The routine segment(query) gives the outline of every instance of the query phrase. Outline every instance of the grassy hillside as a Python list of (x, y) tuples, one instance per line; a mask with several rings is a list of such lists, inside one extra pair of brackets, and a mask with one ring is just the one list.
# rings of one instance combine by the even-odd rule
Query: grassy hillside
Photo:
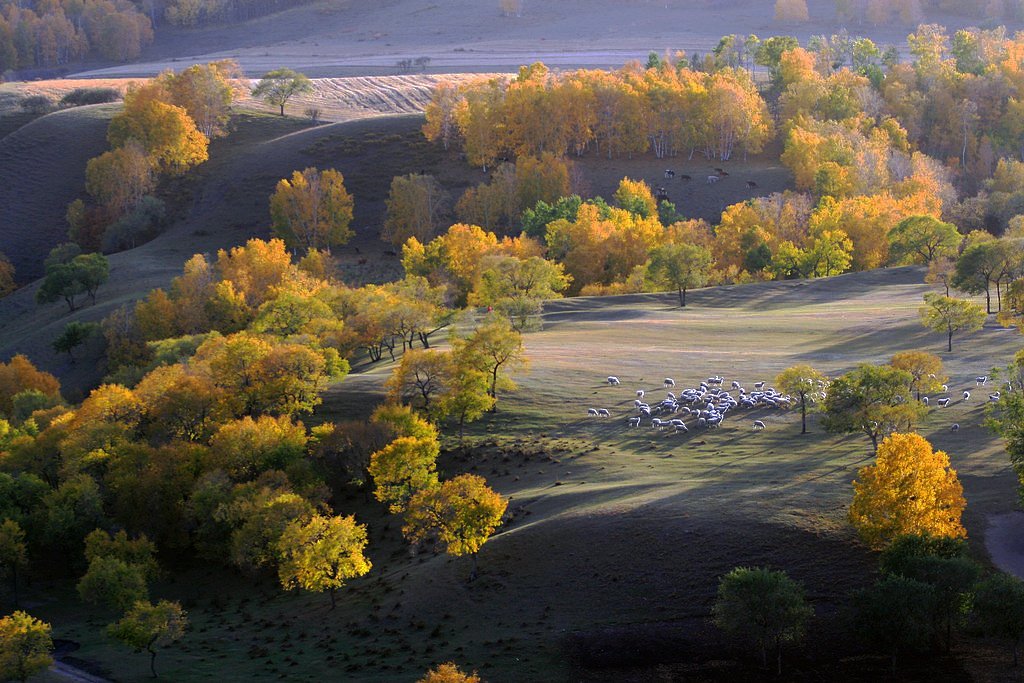
[[(809, 0), (811, 21), (803, 23), (775, 22), (773, 1), (753, 0), (525, 0), (522, 17), (503, 17), (498, 0), (447, 0), (438, 3), (421, 0), (379, 0), (375, 2), (333, 0), (302, 5), (291, 10), (239, 24), (212, 26), (196, 30), (159, 29), (156, 43), (146, 51), (139, 63), (114, 65), (85, 73), (107, 77), (151, 75), (195, 57), (237, 58), (249, 75), (256, 76), (284, 64), (313, 76), (375, 75), (400, 73), (395, 64), (401, 59), (430, 58), (428, 69), (433, 72), (506, 71), (539, 59), (556, 68), (591, 67), (617, 67), (632, 59), (645, 60), (649, 51), (684, 50), (703, 54), (714, 48), (722, 34), (793, 35), (804, 41), (813, 35), (838, 32), (834, 0)], [(879, 26), (865, 25), (848, 26), (850, 34), (867, 35), (879, 43), (902, 45), (916, 23), (892, 23)], [(942, 12), (929, 15), (925, 21), (942, 24), (952, 31), (979, 23), (979, 18)], [(1020, 22), (1009, 22), (1010, 33), (1021, 27)]]
[(42, 261), (54, 244), (67, 240), (66, 206), (84, 190), (86, 161), (107, 149), (106, 130), (110, 118), (119, 109), (118, 105), (96, 105), (57, 112), (38, 118), (0, 139), (0, 251), (6, 254), (15, 266), (19, 281), (26, 282), (42, 275)]
[[(723, 639), (707, 619), (719, 576), (738, 564), (783, 568), (805, 584), (817, 615), (805, 647), (787, 657), (795, 680), (875, 680), (886, 675), (888, 660), (865, 655), (840, 624), (847, 593), (872, 581), (876, 558), (857, 542), (844, 517), (856, 470), (871, 460), (866, 437), (830, 437), (812, 420), (809, 435), (800, 436), (798, 411), (739, 411), (717, 431), (682, 434), (626, 428), (636, 388), (658, 397), (665, 375), (689, 386), (716, 372), (749, 385), (800, 361), (837, 374), (863, 361), (882, 362), (901, 349), (927, 349), (944, 357), (954, 400), (948, 409), (933, 408), (919, 430), (949, 454), (964, 484), (968, 505), (966, 523), (976, 555), (983, 560), (986, 517), (1015, 507), (1015, 481), (999, 442), (982, 425), (985, 390), (965, 404), (958, 396), (977, 374), (1007, 362), (1022, 343), (1019, 333), (992, 326), (957, 340), (953, 354), (942, 352), (943, 340), (920, 327), (915, 314), (924, 290), (919, 269), (893, 269), (806, 282), (785, 282), (701, 290), (682, 311), (671, 294), (566, 300), (549, 305), (545, 329), (526, 338), (531, 371), (519, 378), (519, 392), (501, 397), (500, 412), (472, 426), (465, 449), (452, 446), (441, 462), (445, 476), (474, 471), (511, 499), (512, 520), (482, 549), (480, 580), (467, 584), (470, 560), (409, 553), (399, 534), (400, 521), (360, 495), (334, 502), (337, 509), (370, 525), (373, 571), (344, 590), (333, 612), (325, 596), (282, 595), (269, 576), (257, 582), (204, 566), (156, 589), (159, 595), (183, 599), (194, 623), (181, 649), (160, 654), (167, 679), (410, 681), (435, 663), (453, 659), (493, 683), (520, 681), (759, 680), (748, 651)], [(75, 655), (98, 664), (121, 681), (146, 679), (146, 658), (129, 656), (99, 636), (103, 615), (84, 621), (78, 600), (69, 593), (35, 609), (54, 623), (56, 636), (83, 644)], [(901, 662), (901, 680), (1016, 680), (1003, 652), (960, 643), (951, 656)], [(316, 419), (364, 416), (392, 367), (386, 363), (354, 375), (331, 389)], [(586, 418), (587, 407), (609, 408), (612, 419)], [(603, 379), (618, 374), (623, 386), (610, 388)], [(754, 418), (768, 423), (765, 432), (751, 431)]]

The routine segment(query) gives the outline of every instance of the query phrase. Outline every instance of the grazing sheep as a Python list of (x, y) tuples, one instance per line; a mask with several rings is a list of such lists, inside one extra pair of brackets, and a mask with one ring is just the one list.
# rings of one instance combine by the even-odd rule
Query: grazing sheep
[(719, 179), (719, 175), (708, 175), (706, 181), (707, 184), (712, 184), (717, 183)]
[(929, 405), (929, 397), (926, 396), (921, 399), (922, 403), (926, 406)]
[(766, 383), (765, 381), (761, 381), (754, 384), (755, 389), (759, 390), (763, 390)]
[(697, 426), (700, 427), (706, 427), (708, 424), (707, 418), (701, 417), (696, 421)]
[(683, 424), (678, 424), (674, 425), (675, 430), (677, 433), (680, 432), (687, 432), (689, 431), (685, 423), (681, 423)]
[(671, 169), (666, 169), (664, 173), (664, 177), (667, 179), (670, 179), (675, 177), (675, 171)]
[(644, 390), (637, 390), (635, 395), (639, 398), (644, 398), (645, 394)]
[(753, 429), (756, 431), (765, 430), (766, 426), (764, 422), (756, 419), (753, 423)]
[(609, 385), (617, 385), (621, 384), (620, 380), (616, 377), (614, 376), (610, 376), (606, 378)]
[(674, 387), (675, 383), (674, 379), (670, 378), (665, 378), (663, 382), (666, 387)]
[(963, 392), (963, 396), (962, 400), (965, 402), (969, 400), (971, 395), (969, 391), (965, 390)]
[(598, 416), (603, 417), (610, 417), (610, 412), (606, 409), (598, 409), (597, 412)]
[(598, 410), (593, 408), (589, 408), (591, 409), (588, 409), (588, 416), (598, 416), (599, 414)]
[(755, 181), (748, 180), (746, 183), (748, 189), (754, 189), (758, 187), (758, 185)]
[(949, 389), (948, 390), (948, 385), (944, 384), (941, 387), (942, 392), (944, 393), (948, 393)]
[(740, 382), (734, 380), (734, 381), (731, 382), (731, 385), (732, 389), (736, 389), (738, 390), (742, 389)]
[(984, 386), (987, 382), (989, 378), (988, 376), (977, 376), (976, 379), (977, 386)]
[(628, 421), (630, 427), (638, 428), (640, 426), (641, 418), (639, 417), (631, 417)]
[(941, 407), (945, 407), (949, 404), (950, 400), (949, 398), (942, 398), (937, 400), (937, 404)]
[(667, 399), (671, 400), (675, 400), (677, 398), (675, 394), (673, 392), (669, 391), (668, 393), (667, 391)]
[(1000, 398), (1000, 393), (1001, 392), (997, 391), (989, 395), (989, 400), (992, 402), (998, 402)]
[(958, 423), (954, 423), (951, 427), (951, 432), (956, 432), (960, 429), (960, 425)]
[(666, 424), (665, 422), (658, 418), (653, 418), (651, 424), (652, 428), (659, 429)]

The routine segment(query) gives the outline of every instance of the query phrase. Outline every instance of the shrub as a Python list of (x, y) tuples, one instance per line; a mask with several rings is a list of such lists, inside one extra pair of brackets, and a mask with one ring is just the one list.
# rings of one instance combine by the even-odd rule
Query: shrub
[(46, 114), (53, 110), (54, 104), (51, 98), (45, 95), (32, 95), (24, 98), (20, 101), (19, 105), (25, 112), (33, 114)]
[(83, 87), (76, 88), (68, 93), (60, 100), (59, 105), (63, 108), (67, 108), (88, 105), (100, 104), (118, 101), (122, 99), (121, 92), (114, 88), (104, 87)]
[(164, 202), (152, 196), (144, 196), (130, 212), (109, 226), (103, 235), (102, 246), (104, 252), (112, 252), (133, 248), (159, 234), (166, 223), (166, 211)]

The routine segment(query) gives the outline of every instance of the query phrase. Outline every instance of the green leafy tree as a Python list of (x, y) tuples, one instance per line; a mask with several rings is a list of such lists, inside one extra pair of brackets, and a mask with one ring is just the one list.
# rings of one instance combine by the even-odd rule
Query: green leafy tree
[(1024, 634), (1024, 582), (1017, 578), (1003, 573), (998, 573), (978, 584), (974, 591), (973, 606), (974, 621), (984, 635), (1009, 640), (1012, 644), (1014, 667), (1019, 665), (1019, 647)]
[(26, 682), (30, 677), (47, 669), (52, 662), (53, 645), (50, 625), (35, 618), (22, 611), (17, 611), (12, 614), (0, 619), (0, 679)]
[(123, 612), (139, 601), (148, 598), (148, 588), (143, 570), (139, 566), (126, 563), (117, 557), (99, 557), (90, 562), (88, 570), (78, 583), (77, 587), (80, 597), (86, 602), (104, 605), (119, 612)]
[(802, 426), (801, 434), (807, 434), (806, 420), (808, 401), (816, 395), (824, 393), (827, 386), (827, 378), (809, 365), (803, 364), (789, 367), (777, 376), (776, 383), (782, 392), (788, 394), (795, 394), (800, 397), (801, 419)]
[(421, 542), (432, 536), (443, 544), (447, 553), (454, 556), (471, 555), (473, 562), (471, 580), (477, 576), (478, 570), (477, 554), (500, 524), (508, 503), (507, 499), (488, 487), (485, 480), (478, 475), (464, 474), (433, 487), (422, 489), (409, 500), (402, 532), (413, 542)]
[(954, 254), (962, 239), (954, 224), (941, 221), (931, 216), (918, 215), (906, 218), (896, 225), (888, 234), (890, 246), (890, 257), (893, 263), (911, 263), (929, 265), (938, 257)]
[(329, 591), (332, 610), (336, 604), (336, 591), (350, 579), (365, 575), (373, 567), (363, 554), (367, 541), (366, 527), (357, 523), (353, 517), (327, 517), (315, 515), (307, 522), (294, 521), (287, 526), (277, 543), (279, 559), (278, 572), (282, 586), (287, 589), (298, 587), (313, 592)]
[(478, 419), (494, 406), (495, 399), (488, 394), (489, 385), (487, 375), (467, 362), (457, 354), (453, 354), (451, 372), (445, 392), (440, 397), (437, 412), (439, 416), (451, 418), (458, 424), (460, 439), (463, 437), (465, 424)]
[(313, 88), (312, 82), (304, 75), (288, 68), (280, 68), (267, 72), (252, 91), (252, 96), (263, 100), (269, 104), (280, 108), (280, 115), (284, 117), (286, 104), (294, 95), (312, 92)]
[(911, 399), (909, 388), (913, 379), (908, 372), (890, 367), (862, 364), (857, 368), (832, 381), (823, 408), (824, 416), (823, 423), (827, 431), (841, 434), (861, 431), (872, 441), (873, 450), (877, 451), (879, 437), (898, 430), (909, 431), (925, 410), (924, 406)]
[(949, 536), (937, 536), (925, 533), (923, 534), (906, 534), (896, 537), (889, 546), (882, 551), (879, 560), (879, 569), (883, 574), (908, 576), (908, 566), (921, 557), (956, 558), (967, 557), (967, 542), (962, 538), (957, 538)]
[(122, 619), (108, 627), (108, 634), (113, 638), (133, 648), (137, 651), (146, 650), (150, 655), (150, 669), (154, 678), (158, 676), (155, 665), (157, 649), (166, 647), (181, 639), (184, 634), (188, 622), (186, 613), (178, 603), (164, 600), (156, 604), (142, 601), (136, 603), (125, 615)]
[(953, 298), (934, 293), (928, 293), (924, 295), (925, 305), (918, 310), (923, 325), (933, 331), (947, 334), (947, 351), (952, 352), (952, 340), (954, 332), (979, 330), (984, 324), (987, 315), (980, 305), (967, 300)]
[(109, 274), (109, 263), (103, 255), (94, 253), (78, 255), (66, 263), (54, 263), (47, 266), (44, 280), (36, 294), (36, 300), (40, 303), (50, 303), (62, 298), (73, 312), (76, 308), (76, 297), (86, 293), (95, 304), (96, 290), (107, 281)]
[(727, 633), (754, 642), (760, 653), (763, 667), (767, 669), (769, 652), (775, 653), (777, 674), (782, 675), (782, 647), (784, 643), (797, 641), (802, 637), (807, 620), (813, 615), (813, 610), (806, 602), (802, 586), (788, 577), (784, 571), (773, 571), (766, 568), (739, 568), (734, 569), (720, 579), (713, 615), (716, 625)]
[(28, 557), (24, 531), (19, 523), (11, 519), (4, 519), (0, 526), (0, 568), (9, 575), (15, 605), (18, 606), (18, 572), (28, 566)]
[(1024, 505), (1024, 394), (1018, 391), (1003, 393), (998, 403), (991, 405), (987, 425), (1004, 439), (1006, 451), (1009, 455), (1011, 464), (1018, 478), (1018, 500)]
[(934, 592), (933, 613), (933, 635), (943, 642), (947, 651), (951, 648), (953, 626), (959, 623), (969, 612), (971, 594), (979, 574), (979, 566), (967, 557), (951, 557), (922, 556), (910, 558), (902, 568), (901, 574), (907, 578), (913, 579), (932, 586)]
[(959, 257), (956, 262), (951, 284), (956, 289), (969, 294), (979, 294), (984, 292), (986, 297), (986, 313), (992, 313), (991, 302), (991, 286), (1004, 264), (1004, 248), (1001, 242), (997, 240), (989, 240), (968, 246)]
[(890, 576), (861, 591), (854, 596), (854, 623), (859, 636), (870, 645), (888, 653), (891, 659), (892, 674), (896, 674), (897, 658), (901, 652), (922, 650), (927, 647), (932, 631), (931, 619), (935, 597), (933, 588), (927, 584), (900, 576)]
[(710, 251), (704, 247), (691, 244), (666, 244), (655, 248), (649, 254), (650, 259), (647, 265), (647, 273), (649, 278), (658, 285), (677, 289), (680, 307), (685, 307), (687, 290), (704, 286), (708, 279), (713, 263)]
[(512, 390), (516, 386), (507, 375), (512, 370), (525, 367), (527, 363), (521, 334), (514, 329), (508, 320), (500, 318), (492, 318), (479, 327), (466, 339), (456, 341), (453, 345), (454, 351), (473, 367), (487, 374), (489, 382), (488, 395), (495, 400), (495, 406), (492, 410), (496, 410), (497, 393), (499, 389)]
[(75, 321), (67, 324), (62, 332), (54, 341), (52, 345), (55, 351), (67, 353), (72, 362), (75, 362), (74, 350), (88, 341), (100, 328), (99, 324), (95, 323), (86, 323)]
[(571, 277), (565, 274), (563, 266), (536, 256), (525, 259), (498, 255), (485, 257), (482, 261), (480, 277), (469, 297), (469, 304), (477, 306), (489, 306), (495, 311), (508, 318), (514, 330), (520, 332), (538, 327), (544, 301), (561, 297), (561, 293), (570, 285)]

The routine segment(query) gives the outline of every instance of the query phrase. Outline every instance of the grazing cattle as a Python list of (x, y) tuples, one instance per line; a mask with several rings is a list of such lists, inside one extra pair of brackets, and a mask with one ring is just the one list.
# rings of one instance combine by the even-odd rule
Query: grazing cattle
[(674, 170), (670, 169), (666, 169), (664, 173), (664, 177), (667, 179), (671, 179), (675, 177), (676, 174), (675, 174)]
[(665, 187), (658, 187), (656, 191), (656, 195), (655, 197), (656, 201), (660, 202), (669, 200), (669, 196)]
[(686, 174), (683, 174), (679, 176), (682, 181), (691, 181), (692, 177), (691, 176)]
[(753, 430), (758, 431), (766, 429), (766, 426), (764, 422), (756, 419), (753, 423)]
[(758, 184), (754, 181), (749, 180), (745, 182), (748, 189), (754, 189), (758, 187)]
[(730, 174), (728, 172), (724, 171), (720, 171), (719, 174), (720, 177), (728, 177)]
[(715, 175), (708, 175), (706, 181), (707, 184), (713, 184), (718, 182), (719, 178), (719, 176)]

